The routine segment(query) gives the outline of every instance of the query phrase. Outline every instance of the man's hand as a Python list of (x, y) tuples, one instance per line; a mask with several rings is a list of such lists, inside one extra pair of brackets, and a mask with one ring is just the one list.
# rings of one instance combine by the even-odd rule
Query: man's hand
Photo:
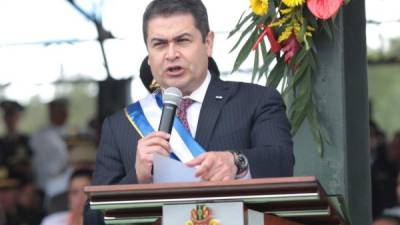
[(143, 138), (138, 141), (136, 153), (136, 160), (135, 164), (136, 174), (138, 179), (138, 183), (150, 183), (152, 180), (152, 175), (153, 159), (155, 153), (166, 156), (169, 156), (171, 149), (169, 142), (170, 134), (164, 133), (166, 132), (156, 131)]
[(237, 168), (234, 163), (234, 157), (232, 153), (228, 151), (213, 151), (207, 152), (186, 163), (187, 166), (192, 167), (197, 167), (197, 171), (195, 175), (197, 177), (201, 177), (202, 180), (207, 181), (218, 181), (233, 180), (237, 172)]

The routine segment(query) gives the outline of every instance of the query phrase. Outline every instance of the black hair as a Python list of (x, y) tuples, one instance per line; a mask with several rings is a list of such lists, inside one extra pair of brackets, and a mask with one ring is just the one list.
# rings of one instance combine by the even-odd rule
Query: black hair
[(55, 99), (48, 103), (48, 107), (51, 109), (54, 108), (64, 108), (68, 107), (69, 103), (69, 100), (66, 98), (58, 98), (56, 99)]
[(142, 26), (143, 32), (144, 42), (147, 43), (148, 27), (149, 20), (155, 17), (160, 16), (169, 16), (177, 14), (190, 14), (193, 16), (195, 23), (195, 27), (200, 31), (202, 38), (203, 42), (205, 42), (206, 36), (210, 31), (208, 19), (207, 11), (204, 5), (201, 0), (153, 0), (147, 7), (143, 15), (143, 22)]
[(70, 182), (74, 179), (78, 177), (86, 177), (90, 180), (91, 180), (93, 172), (93, 170), (91, 169), (77, 169), (79, 170), (75, 170), (72, 174), (70, 178)]

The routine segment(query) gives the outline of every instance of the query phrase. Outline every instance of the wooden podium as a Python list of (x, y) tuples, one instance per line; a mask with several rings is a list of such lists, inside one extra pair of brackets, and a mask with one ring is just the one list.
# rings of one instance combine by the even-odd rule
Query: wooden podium
[[(332, 225), (347, 224), (339, 210), (333, 204), (320, 185), (315, 177), (291, 177), (287, 178), (274, 178), (243, 180), (237, 180), (226, 182), (207, 182), (185, 183), (151, 184), (89, 186), (85, 188), (85, 192), (89, 196), (91, 209), (103, 211), (106, 224), (149, 224), (156, 223), (164, 217), (164, 222), (167, 217), (178, 217), (169, 214), (163, 215), (166, 207), (185, 205), (204, 205), (222, 203), (229, 205), (235, 204), (243, 205), (241, 212), (228, 212), (232, 215), (243, 214), (244, 221), (240, 224), (256, 225), (256, 222), (249, 222), (254, 215), (263, 218), (260, 224), (277, 225), (293, 225), (297, 224), (316, 225)], [(189, 208), (187, 213), (183, 213), (187, 217), (182, 220), (190, 220), (191, 212)], [(172, 212), (179, 213), (183, 210), (172, 210)], [(224, 221), (220, 221), (219, 225), (225, 225)]]

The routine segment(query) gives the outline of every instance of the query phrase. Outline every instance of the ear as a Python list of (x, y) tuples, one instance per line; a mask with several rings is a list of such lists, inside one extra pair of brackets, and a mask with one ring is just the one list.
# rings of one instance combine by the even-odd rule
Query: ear
[(207, 49), (207, 53), (210, 58), (212, 55), (213, 46), (214, 40), (214, 32), (210, 31), (207, 35), (205, 40), (205, 44)]

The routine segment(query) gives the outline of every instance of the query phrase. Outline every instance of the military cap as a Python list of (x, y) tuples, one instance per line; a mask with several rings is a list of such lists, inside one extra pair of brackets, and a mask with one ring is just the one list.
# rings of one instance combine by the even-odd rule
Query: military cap
[(17, 102), (15, 101), (7, 100), (5, 100), (0, 103), (0, 107), (1, 107), (5, 114), (12, 114), (16, 112), (20, 112), (24, 110), (24, 107)]

